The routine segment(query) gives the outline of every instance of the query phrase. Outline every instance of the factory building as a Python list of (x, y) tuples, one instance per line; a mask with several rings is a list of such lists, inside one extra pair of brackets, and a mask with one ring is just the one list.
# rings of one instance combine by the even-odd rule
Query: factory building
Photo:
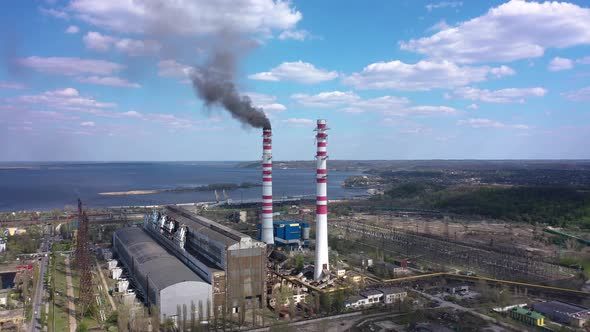
[(221, 313), (224, 307), (227, 313), (238, 313), (244, 308), (260, 308), (266, 301), (266, 244), (230, 228), (175, 206), (170, 206), (146, 216), (144, 228), (153, 238), (172, 253), (200, 277), (212, 286), (212, 302), (216, 313)]
[(177, 313), (177, 307), (185, 305), (190, 309), (192, 304), (196, 305), (200, 302), (204, 304), (211, 301), (212, 289), (211, 285), (185, 266), (180, 260), (169, 253), (142, 229), (133, 227), (116, 230), (113, 235), (113, 248), (120, 261), (127, 269), (137, 292), (141, 293), (147, 306), (156, 306), (160, 311), (160, 315), (171, 318), (175, 317)]
[[(309, 246), (310, 227), (309, 223), (300, 221), (277, 221), (273, 223), (273, 228), (274, 242), (277, 247), (288, 247), (291, 249), (298, 249), (305, 248)], [(258, 225), (259, 233), (261, 235), (261, 225)]]
[(530, 311), (524, 308), (518, 307), (514, 307), (508, 311), (510, 317), (514, 319), (518, 320), (528, 325), (537, 326), (545, 326), (545, 321), (544, 323), (545, 318), (544, 316), (534, 311)]
[(583, 327), (587, 322), (590, 317), (590, 309), (583, 307), (559, 301), (550, 301), (546, 302), (540, 302), (536, 303), (532, 306), (535, 311), (545, 315), (555, 321), (577, 327)]

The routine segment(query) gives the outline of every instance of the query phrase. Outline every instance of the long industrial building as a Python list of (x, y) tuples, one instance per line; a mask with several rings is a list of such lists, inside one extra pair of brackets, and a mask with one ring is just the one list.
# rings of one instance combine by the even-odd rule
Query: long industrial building
[(200, 277), (212, 286), (212, 304), (216, 314), (225, 309), (227, 313), (238, 313), (243, 309), (263, 307), (266, 300), (266, 244), (230, 228), (176, 206), (170, 206), (147, 216), (143, 228), (159, 243), (172, 253)]
[(113, 247), (119, 259), (127, 269), (134, 282), (136, 288), (143, 296), (148, 306), (158, 306), (161, 315), (172, 318), (177, 315), (177, 305), (189, 307), (193, 304), (198, 307), (199, 302), (203, 304), (200, 308), (205, 308), (206, 304), (211, 302), (212, 294), (212, 286), (188, 268), (176, 257), (172, 255), (161, 246), (141, 228), (131, 227), (116, 230), (113, 235)]

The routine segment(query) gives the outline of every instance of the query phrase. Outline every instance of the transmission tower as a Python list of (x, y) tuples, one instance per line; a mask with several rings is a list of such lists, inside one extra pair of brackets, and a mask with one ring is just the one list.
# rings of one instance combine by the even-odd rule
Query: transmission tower
[(80, 274), (79, 300), (80, 306), (80, 313), (82, 317), (92, 310), (93, 298), (92, 267), (90, 254), (89, 231), (89, 224), (88, 217), (85, 211), (82, 210), (82, 204), (80, 199), (78, 204), (79, 208), (79, 217), (76, 258), (76, 265)]

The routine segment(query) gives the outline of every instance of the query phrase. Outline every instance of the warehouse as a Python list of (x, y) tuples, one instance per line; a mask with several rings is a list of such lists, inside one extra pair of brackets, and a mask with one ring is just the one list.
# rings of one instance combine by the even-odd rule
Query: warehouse
[(540, 302), (533, 304), (534, 310), (547, 316), (556, 322), (568, 324), (577, 327), (581, 327), (585, 325), (590, 317), (590, 309), (572, 304), (558, 301), (550, 301), (546, 302)]
[[(196, 307), (205, 307), (206, 303), (210, 303), (212, 295), (212, 286), (189, 269), (177, 258), (169, 253), (162, 247), (143, 230), (139, 228), (130, 227), (117, 230), (113, 235), (113, 248), (119, 259), (129, 272), (137, 291), (142, 294), (147, 305), (159, 308), (161, 316), (173, 318), (177, 315), (177, 307), (185, 305), (189, 309), (193, 303)], [(204, 306), (198, 306), (200, 302)]]
[(255, 240), (251, 237), (225, 226), (176, 206), (168, 206), (163, 209), (147, 216), (144, 225), (145, 230), (204, 280), (213, 286), (213, 297), (212, 302), (216, 313), (221, 313), (224, 307), (226, 312), (236, 314), (244, 308), (261, 308), (266, 301), (266, 244)]

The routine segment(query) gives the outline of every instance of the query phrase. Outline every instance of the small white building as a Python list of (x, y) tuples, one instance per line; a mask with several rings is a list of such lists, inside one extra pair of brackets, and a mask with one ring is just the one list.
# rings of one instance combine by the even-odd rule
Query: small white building
[(399, 301), (403, 301), (407, 296), (407, 292), (405, 290), (398, 288), (388, 288), (384, 289), (380, 289), (380, 290), (383, 294), (383, 303), (388, 304), (390, 304), (395, 303)]
[(118, 263), (117, 260), (110, 260), (107, 262), (107, 266), (109, 270), (111, 270), (117, 267)]
[(365, 291), (360, 292), (360, 295), (367, 299), (367, 304), (380, 303), (383, 297), (383, 293), (379, 290), (367, 290)]
[(338, 268), (337, 270), (336, 268), (336, 273), (337, 277), (344, 277), (346, 273), (346, 270), (343, 268)]
[(121, 277), (123, 270), (121, 268), (117, 267), (111, 270), (111, 278), (115, 280), (119, 280)]
[(347, 309), (356, 309), (360, 307), (363, 307), (368, 304), (368, 300), (365, 297), (361, 296), (351, 296), (346, 299), (344, 303), (344, 307)]
[(122, 279), (117, 282), (117, 291), (120, 292), (126, 292), (129, 286), (129, 281), (126, 279)]

